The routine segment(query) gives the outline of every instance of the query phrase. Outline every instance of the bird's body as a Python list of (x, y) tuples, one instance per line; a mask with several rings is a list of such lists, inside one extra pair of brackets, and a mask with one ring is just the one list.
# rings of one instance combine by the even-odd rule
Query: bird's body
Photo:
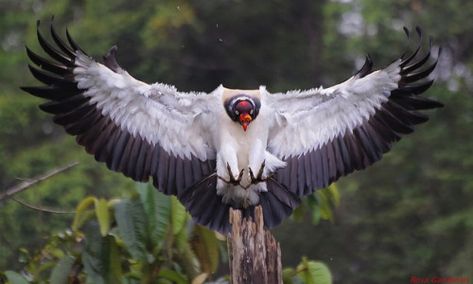
[(410, 56), (397, 60), (384, 69), (372, 72), (372, 64), (369, 57), (359, 72), (346, 81), (332, 87), (272, 94), (263, 87), (253, 90), (230, 89), (220, 86), (210, 93), (196, 92), (184, 93), (171, 86), (159, 83), (149, 84), (136, 80), (119, 66), (115, 58), (116, 48), (112, 48), (101, 64), (86, 55), (67, 33), (67, 45), (50, 26), (54, 46), (47, 42), (38, 31), (39, 44), (53, 60), (42, 58), (27, 48), (28, 57), (41, 69), (30, 66), (31, 73), (47, 86), (41, 87), (23, 87), (25, 91), (50, 101), (40, 106), (44, 111), (54, 114), (54, 121), (63, 126), (68, 133), (76, 136), (77, 142), (99, 161), (104, 162), (110, 169), (142, 182), (152, 179), (154, 186), (165, 194), (176, 195), (197, 222), (222, 232), (229, 231), (228, 212), (230, 207), (241, 209), (244, 215), (251, 215), (255, 205), (262, 205), (266, 227), (274, 227), (290, 214), (300, 201), (300, 197), (326, 186), (340, 177), (364, 168), (379, 160), (402, 135), (412, 132), (412, 126), (426, 121), (427, 117), (417, 111), (442, 106), (437, 102), (418, 96), (433, 84), (427, 77), (435, 67), (436, 62), (428, 64), (431, 57), (430, 49), (420, 56), (420, 45)]
[[(258, 204), (259, 200), (259, 192), (268, 190), (264, 181), (252, 185), (249, 169), (256, 173), (262, 168), (263, 161), (265, 163), (263, 176), (266, 176), (277, 168), (283, 167), (285, 163), (267, 151), (268, 144), (269, 130), (273, 125), (274, 121), (272, 110), (265, 103), (265, 99), (268, 94), (265, 88), (261, 87), (257, 90), (238, 90), (219, 87), (214, 92), (216, 96), (221, 96), (222, 100), (222, 111), (225, 102), (235, 96), (243, 95), (252, 97), (260, 100), (261, 106), (258, 116), (251, 122), (251, 126), (245, 131), (237, 124), (228, 117), (224, 112), (219, 114), (219, 124), (215, 133), (218, 141), (217, 147), (217, 165), (216, 169), (217, 175), (223, 178), (218, 180), (217, 187), (217, 192), (223, 195), (223, 200), (229, 203), (245, 207)], [(230, 179), (230, 173), (227, 169), (227, 163), (236, 180), (238, 177), (239, 173), (243, 173), (241, 180), (240, 185), (232, 185), (223, 181)]]

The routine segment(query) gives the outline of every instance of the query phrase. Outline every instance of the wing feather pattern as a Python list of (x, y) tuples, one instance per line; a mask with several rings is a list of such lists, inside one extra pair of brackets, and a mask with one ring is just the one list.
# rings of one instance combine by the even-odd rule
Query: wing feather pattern
[[(385, 69), (372, 72), (372, 59), (367, 57), (364, 65), (353, 77), (342, 83), (327, 89), (319, 88), (306, 91), (292, 91), (268, 96), (269, 103), (278, 115), (284, 117), (285, 125), (280, 124), (271, 130), (269, 150), (287, 163), (286, 167), (278, 169), (276, 176), (277, 180), (293, 192), (300, 196), (312, 193), (315, 189), (325, 187), (339, 178), (354, 171), (363, 169), (381, 159), (382, 155), (390, 150), (393, 143), (401, 139), (402, 135), (413, 133), (415, 125), (426, 122), (428, 118), (421, 110), (437, 108), (443, 106), (439, 102), (419, 96), (434, 83), (428, 77), (435, 68), (439, 57), (433, 59), (430, 42), (426, 51), (422, 52), (422, 35), (418, 29), (419, 45), (412, 53), (396, 61)], [(283, 141), (290, 141), (289, 145)]]
[[(216, 193), (216, 180), (207, 178), (215, 175), (215, 150), (212, 144), (212, 138), (195, 133), (212, 133), (203, 128), (208, 119), (212, 119), (214, 103), (219, 101), (211, 94), (197, 93), (179, 93), (173, 87), (157, 83), (152, 85), (137, 81), (118, 65), (115, 56), (117, 48), (113, 46), (104, 58), (104, 65), (96, 62), (87, 56), (66, 31), (67, 42), (61, 39), (51, 24), (50, 31), (52, 43), (48, 42), (40, 32), (38, 23), (38, 40), (42, 48), (50, 58), (45, 58), (26, 48), (27, 55), (35, 66), (29, 66), (31, 72), (36, 79), (47, 86), (37, 87), (22, 87), (24, 91), (48, 101), (39, 106), (44, 111), (54, 115), (54, 122), (64, 127), (67, 133), (76, 136), (76, 141), (99, 161), (106, 163), (107, 167), (137, 181), (146, 182), (151, 179), (156, 188), (168, 195), (175, 195), (182, 200), (185, 195), (186, 206), (196, 220), (200, 223), (223, 232), (229, 229), (228, 220), (228, 205), (222, 203), (220, 198)], [(210, 208), (208, 203), (202, 203), (200, 198), (211, 203), (214, 208)], [(190, 194), (190, 189), (203, 195)], [(218, 219), (212, 219), (215, 212)]]

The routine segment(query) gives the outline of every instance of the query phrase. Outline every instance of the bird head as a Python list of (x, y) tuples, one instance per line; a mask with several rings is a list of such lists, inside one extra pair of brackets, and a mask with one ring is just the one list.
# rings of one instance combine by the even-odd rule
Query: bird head
[(225, 102), (225, 108), (230, 118), (234, 121), (239, 123), (242, 127), (244, 131), (246, 131), (251, 122), (257, 117), (261, 105), (259, 99), (255, 98), (243, 94), (232, 97)]

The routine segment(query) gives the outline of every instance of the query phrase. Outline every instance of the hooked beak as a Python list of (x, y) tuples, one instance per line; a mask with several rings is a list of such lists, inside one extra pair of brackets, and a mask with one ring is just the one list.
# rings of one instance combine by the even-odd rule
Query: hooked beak
[(239, 118), (240, 122), (240, 123), (242, 126), (244, 131), (246, 132), (247, 129), (249, 124), (251, 123), (252, 119), (252, 117), (247, 113), (245, 114), (241, 114)]

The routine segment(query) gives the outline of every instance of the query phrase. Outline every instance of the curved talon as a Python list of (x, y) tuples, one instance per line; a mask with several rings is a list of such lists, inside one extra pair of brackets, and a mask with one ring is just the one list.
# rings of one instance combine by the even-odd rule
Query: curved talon
[(263, 162), (259, 170), (258, 175), (257, 177), (261, 178), (263, 174), (265, 166), (266, 161), (264, 159)]
[(256, 179), (252, 170), (250, 166), (249, 168), (249, 172), (252, 183), (255, 179), (256, 181)]
[(251, 168), (249, 168), (249, 172), (252, 184), (256, 184), (260, 182), (266, 181), (267, 179), (268, 178), (263, 178), (263, 176), (265, 165), (265, 160), (264, 160), (260, 168), (256, 177), (255, 176)]
[(227, 164), (227, 169), (229, 176), (229, 180), (224, 179), (223, 177), (219, 176), (217, 177), (226, 183), (234, 185), (240, 185), (240, 183), (242, 179), (244, 173), (244, 169), (243, 169), (240, 171), (238, 176), (236, 180), (234, 176), (228, 161)]

